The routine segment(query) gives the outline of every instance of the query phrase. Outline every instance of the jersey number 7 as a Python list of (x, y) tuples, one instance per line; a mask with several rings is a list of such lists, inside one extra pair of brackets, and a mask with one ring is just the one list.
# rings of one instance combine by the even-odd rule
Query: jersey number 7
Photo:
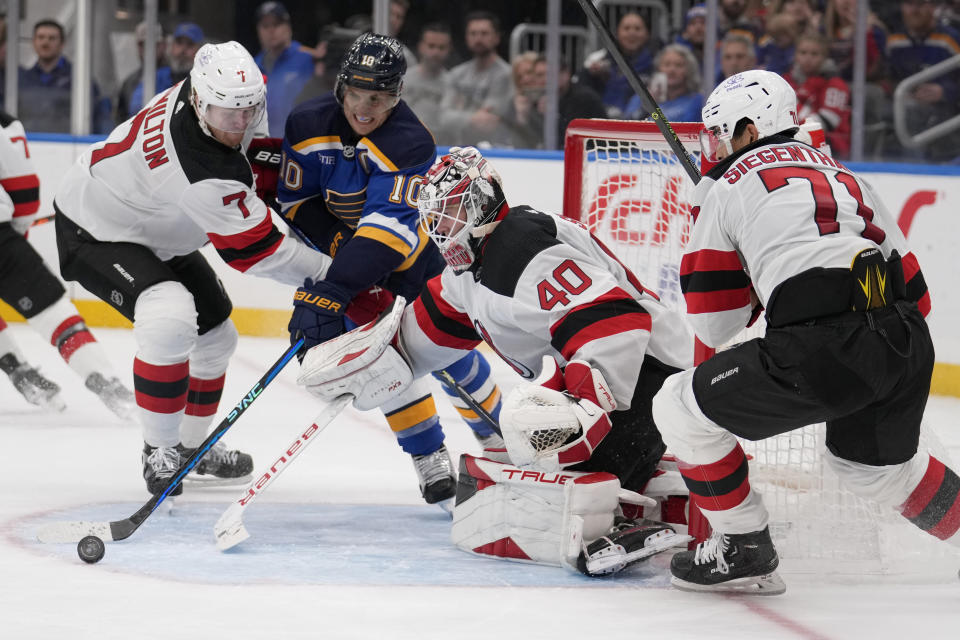
[(874, 211), (864, 203), (862, 191), (855, 178), (850, 174), (843, 171), (830, 171), (801, 167), (773, 167), (761, 170), (758, 173), (767, 191), (773, 192), (787, 185), (791, 179), (805, 180), (810, 183), (813, 197), (816, 204), (814, 218), (821, 236), (839, 232), (840, 226), (837, 218), (839, 206), (831, 182), (830, 177), (844, 187), (846, 191), (857, 203), (857, 215), (864, 219), (865, 225), (861, 235), (879, 245), (884, 241), (886, 233), (873, 222)]

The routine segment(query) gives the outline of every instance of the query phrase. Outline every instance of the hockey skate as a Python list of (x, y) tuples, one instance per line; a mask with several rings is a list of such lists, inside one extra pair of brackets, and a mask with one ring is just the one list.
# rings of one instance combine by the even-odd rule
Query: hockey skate
[(13, 385), (24, 397), (30, 403), (48, 410), (63, 412), (66, 408), (66, 404), (59, 395), (60, 387), (40, 374), (38, 370), (25, 363), (21, 363), (16, 368), (9, 372), (9, 377)]
[[(223, 441), (218, 441), (209, 449), (185, 478), (188, 483), (207, 487), (245, 485), (252, 479), (253, 465), (252, 456), (237, 450), (229, 450)], [(184, 459), (189, 458), (195, 450), (178, 445), (178, 449)]]
[(412, 458), (417, 475), (422, 496), (428, 504), (439, 504), (444, 510), (452, 512), (452, 501), (456, 493), (456, 478), (450, 457), (445, 445), (441, 445), (439, 449), (433, 453), (421, 455), (413, 455)]
[(126, 420), (132, 420), (136, 415), (136, 407), (134, 394), (122, 384), (118, 378), (114, 377), (108, 379), (101, 374), (96, 372), (89, 375), (85, 382), (85, 386), (99, 397), (105, 406), (118, 416)]
[(693, 538), (684, 534), (679, 534), (668, 524), (647, 519), (632, 520), (617, 515), (614, 525), (608, 534), (585, 545), (578, 556), (576, 566), (581, 573), (594, 577), (618, 572), (630, 565), (670, 548), (688, 543)]
[(684, 551), (676, 554), (671, 561), (672, 584), (679, 589), (689, 591), (721, 591), (747, 593), (759, 595), (777, 595), (786, 591), (786, 585), (775, 571), (779, 563), (778, 556), (770, 537), (768, 527), (760, 531), (743, 534), (725, 534), (714, 532), (710, 538), (698, 545), (694, 551)]
[[(155, 495), (162, 492), (170, 479), (177, 473), (184, 459), (181, 454), (179, 445), (175, 447), (154, 447), (145, 443), (142, 455), (143, 469), (143, 476), (146, 482), (148, 492)], [(178, 484), (168, 495), (175, 496), (182, 494), (182, 484)]]

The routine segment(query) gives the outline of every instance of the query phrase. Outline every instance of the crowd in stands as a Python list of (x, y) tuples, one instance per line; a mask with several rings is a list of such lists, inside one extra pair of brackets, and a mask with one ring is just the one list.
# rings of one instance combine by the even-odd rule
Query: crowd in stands
[[(704, 75), (711, 85), (744, 70), (759, 68), (780, 72), (798, 92), (802, 118), (820, 119), (835, 155), (848, 158), (851, 146), (851, 108), (856, 0), (719, 0), (715, 69), (704, 69), (707, 10), (701, 3), (689, 7), (676, 34), (655, 33), (646, 8), (625, 3), (612, 30), (631, 67), (644, 81), (670, 121), (699, 121)], [(417, 40), (404, 43), (409, 68), (403, 96), (441, 144), (543, 149), (547, 67), (542, 51), (529, 51), (504, 60), (504, 28), (495, 12), (468, 11), (459, 27), (424, 20)], [(865, 110), (865, 158), (945, 162), (958, 161), (960, 132), (944, 136), (920, 151), (902, 147), (893, 129), (893, 92), (899, 82), (928, 67), (960, 53), (960, 0), (873, 0), (868, 19)], [(313, 47), (294, 40), (290, 12), (280, 1), (260, 4), (254, 17), (260, 48), (255, 60), (267, 77), (269, 134), (282, 137), (285, 118), (295, 105), (332, 89), (340, 58), (353, 38), (371, 28), (370, 16), (358, 14), (339, 24), (324, 25)], [(578, 69), (564, 63), (558, 72), (558, 142), (568, 121), (580, 117), (643, 119), (650, 117), (609, 53), (603, 49), (587, 54)], [(28, 131), (69, 132), (70, 62), (63, 54), (64, 28), (53, 20), (42, 20), (33, 27), (37, 64), (20, 71), (20, 117)], [(909, 132), (917, 133), (960, 112), (960, 71), (941, 75), (916, 87), (908, 96)], [(160, 92), (188, 75), (193, 55), (205, 39), (197, 24), (181, 23), (170, 36), (158, 33), (156, 55), (156, 90)], [(144, 102), (140, 68), (124, 80), (112, 101), (93, 83), (92, 132), (103, 133), (135, 113)], [(410, 0), (390, 0), (389, 31), (399, 37), (411, 5)], [(136, 31), (142, 64), (145, 25)], [(466, 57), (456, 60), (457, 45), (463, 45)]]

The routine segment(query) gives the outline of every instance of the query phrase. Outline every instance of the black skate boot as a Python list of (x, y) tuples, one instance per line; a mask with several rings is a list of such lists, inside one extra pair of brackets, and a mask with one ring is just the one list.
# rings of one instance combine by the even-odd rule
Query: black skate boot
[[(252, 456), (237, 450), (229, 450), (223, 441), (217, 441), (204, 455), (185, 479), (192, 484), (207, 486), (229, 486), (246, 484), (252, 479), (253, 465)], [(177, 445), (184, 459), (189, 458), (196, 450)]]
[(122, 384), (118, 378), (114, 377), (107, 379), (104, 375), (95, 372), (89, 375), (85, 382), (85, 386), (99, 397), (105, 406), (118, 416), (126, 420), (132, 420), (136, 414), (136, 407), (134, 394)]
[(456, 491), (456, 478), (450, 457), (444, 444), (436, 451), (429, 454), (412, 456), (422, 496), (428, 504), (444, 503), (454, 498)]
[(709, 539), (697, 545), (696, 550), (677, 553), (671, 560), (672, 584), (679, 589), (690, 591), (728, 591), (766, 595), (782, 594), (786, 589), (785, 584), (775, 571), (779, 563), (777, 554), (769, 533), (769, 527), (762, 530), (745, 534), (723, 534), (715, 532)]
[(677, 534), (673, 527), (665, 523), (642, 518), (634, 520), (616, 516), (614, 525), (608, 534), (589, 543), (580, 553), (577, 560), (577, 569), (582, 573), (593, 577), (615, 573), (636, 562), (673, 547), (687, 543), (693, 538), (684, 534)]
[[(143, 469), (143, 475), (149, 493), (156, 495), (162, 492), (171, 478), (176, 474), (185, 458), (181, 456), (180, 445), (173, 447), (154, 447), (145, 443), (142, 455)], [(175, 496), (182, 494), (182, 483), (178, 484), (168, 495)]]
[(41, 375), (38, 370), (26, 363), (19, 363), (12, 354), (8, 354), (4, 357), (6, 364), (17, 363), (8, 371), (5, 365), (2, 370), (7, 371), (12, 384), (24, 397), (30, 403), (52, 411), (63, 412), (67, 406), (60, 396), (60, 387), (55, 383)]

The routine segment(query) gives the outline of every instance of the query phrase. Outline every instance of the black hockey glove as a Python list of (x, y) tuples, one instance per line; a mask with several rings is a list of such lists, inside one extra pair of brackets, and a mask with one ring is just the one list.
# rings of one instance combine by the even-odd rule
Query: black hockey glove
[(304, 340), (304, 346), (298, 354), (301, 358), (306, 351), (320, 343), (341, 335), (345, 331), (344, 313), (350, 301), (350, 294), (341, 287), (327, 281), (313, 282), (308, 278), (302, 287), (298, 288), (294, 296), (294, 309), (288, 327), (291, 337), (291, 345), (302, 336)]

